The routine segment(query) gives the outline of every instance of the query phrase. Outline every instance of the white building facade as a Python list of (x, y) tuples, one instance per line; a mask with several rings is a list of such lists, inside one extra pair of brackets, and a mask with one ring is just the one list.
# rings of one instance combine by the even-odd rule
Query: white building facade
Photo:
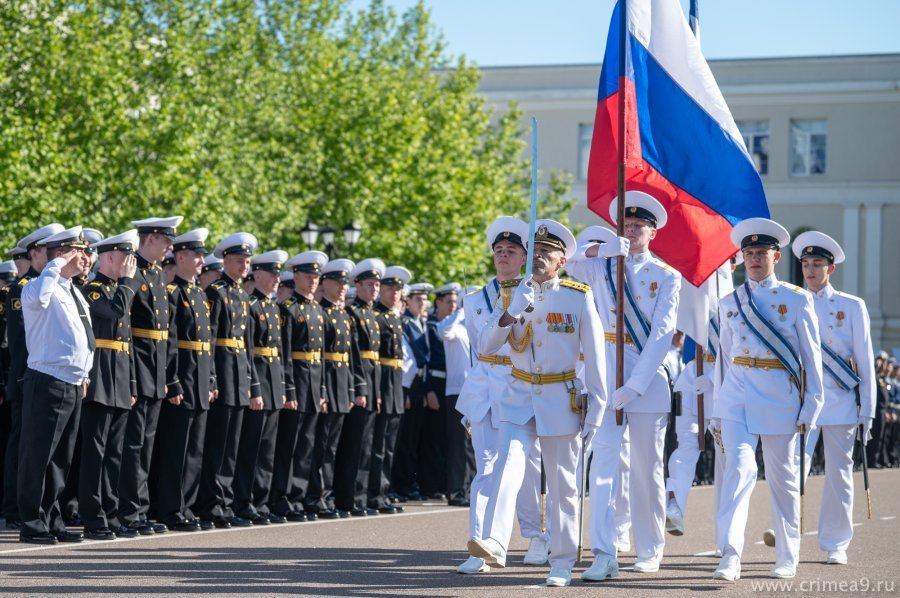
[[(832, 279), (837, 289), (865, 298), (871, 316), (874, 347), (889, 350), (900, 348), (900, 54), (710, 61), (711, 67), (761, 175), (773, 219), (783, 224), (793, 236), (812, 228), (833, 236), (843, 247), (848, 258)], [(498, 110), (504, 110), (512, 99), (520, 104), (527, 124), (534, 115), (540, 123), (539, 164), (541, 171), (567, 170), (574, 178), (570, 193), (577, 202), (569, 217), (573, 224), (595, 224), (602, 221), (586, 208), (586, 174), (600, 70), (600, 64), (485, 68), (480, 90)], [(787, 250), (776, 270), (779, 278), (803, 285), (793, 255)]]

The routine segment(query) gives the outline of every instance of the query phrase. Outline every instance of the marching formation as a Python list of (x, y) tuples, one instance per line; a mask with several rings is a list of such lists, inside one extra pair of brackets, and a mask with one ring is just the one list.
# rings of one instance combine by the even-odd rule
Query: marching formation
[[(2, 371), (11, 420), (4, 463), (3, 514), (22, 542), (45, 544), (311, 520), (398, 513), (407, 499), (438, 498), (469, 510), (468, 558), (457, 571), (474, 575), (505, 565), (515, 517), (530, 546), (524, 562), (550, 565), (547, 586), (569, 586), (588, 531), (593, 562), (580, 576), (587, 582), (619, 576), (618, 552), (634, 547), (637, 573), (656, 573), (663, 565), (666, 533), (681, 535), (702, 436), (707, 427), (718, 444), (715, 457), (717, 580), (739, 580), (749, 502), (757, 478), (756, 449), (761, 442), (772, 510), (773, 577), (793, 578), (799, 561), (803, 488), (819, 435), (824, 442), (826, 487), (817, 537), (829, 563), (845, 564), (852, 535), (854, 443), (865, 445), (875, 412), (875, 366), (865, 304), (831, 287), (829, 277), (845, 257), (838, 243), (821, 232), (802, 233), (791, 246), (787, 232), (772, 220), (753, 218), (738, 223), (731, 236), (747, 278), (709, 314), (709, 341), (703, 362), (682, 364), (675, 349), (681, 275), (651, 254), (653, 240), (668, 218), (662, 204), (645, 193), (630, 191), (625, 196), (624, 238), (596, 225), (575, 236), (559, 222), (537, 219), (531, 248), (528, 223), (502, 216), (485, 232), (496, 275), (476, 289), (413, 283), (410, 271), (370, 257), (357, 263), (310, 250), (291, 257), (280, 249), (258, 253), (258, 240), (247, 232), (230, 235), (208, 252), (206, 228), (178, 234), (181, 217), (135, 220), (133, 230), (107, 238), (93, 230), (52, 224), (26, 235), (12, 252), (18, 274), (2, 291), (7, 344)], [(802, 265), (806, 290), (777, 280), (773, 269), (789, 246)], [(675, 425), (679, 444), (663, 472), (673, 387), (682, 394)], [(76, 512), (85, 532), (68, 530)], [(589, 492), (590, 520), (583, 521)], [(617, 336), (625, 341), (617, 359)]]

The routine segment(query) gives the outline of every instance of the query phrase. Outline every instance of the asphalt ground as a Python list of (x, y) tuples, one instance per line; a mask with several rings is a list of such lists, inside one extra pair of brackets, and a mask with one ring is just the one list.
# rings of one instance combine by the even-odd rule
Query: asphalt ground
[(567, 589), (542, 587), (548, 568), (520, 564), (528, 543), (514, 532), (507, 568), (475, 576), (458, 575), (454, 568), (466, 558), (468, 510), (435, 503), (406, 503), (404, 514), (190, 533), (174, 533), (133, 539), (42, 547), (18, 543), (16, 532), (0, 531), (0, 594), (20, 596), (66, 595), (73, 596), (123, 595), (130, 596), (285, 596), (518, 596), (550, 593), (562, 595), (667, 596), (793, 594), (804, 596), (889, 595), (900, 592), (900, 470), (871, 471), (874, 517), (867, 520), (861, 475), (857, 475), (856, 526), (847, 566), (827, 565), (815, 539), (823, 477), (809, 478), (805, 508), (806, 520), (797, 578), (775, 584), (768, 578), (775, 552), (762, 544), (762, 533), (771, 521), (767, 490), (761, 481), (753, 494), (741, 580), (733, 584), (711, 580), (718, 560), (711, 556), (714, 513), (712, 488), (699, 486), (692, 491), (686, 515), (687, 533), (681, 537), (667, 536), (666, 555), (658, 574), (638, 574), (626, 570), (634, 561), (633, 552), (620, 555), (621, 577), (592, 585), (580, 581), (580, 572), (590, 565), (590, 555), (575, 568), (573, 585)]

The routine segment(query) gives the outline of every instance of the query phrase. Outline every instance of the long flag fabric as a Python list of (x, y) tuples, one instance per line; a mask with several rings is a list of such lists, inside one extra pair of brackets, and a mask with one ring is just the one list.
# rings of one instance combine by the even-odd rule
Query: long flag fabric
[(659, 200), (668, 211), (668, 223), (653, 242), (651, 249), (697, 287), (738, 250), (730, 241), (730, 231), (737, 222), (752, 217), (770, 217), (762, 183), (729, 110), (685, 18), (678, 0), (627, 0), (626, 56), (624, 77), (618, 78), (620, 1), (614, 10), (602, 67), (588, 173), (588, 207), (609, 222), (609, 205), (617, 194), (618, 94), (625, 93), (626, 144), (626, 189), (644, 191)]

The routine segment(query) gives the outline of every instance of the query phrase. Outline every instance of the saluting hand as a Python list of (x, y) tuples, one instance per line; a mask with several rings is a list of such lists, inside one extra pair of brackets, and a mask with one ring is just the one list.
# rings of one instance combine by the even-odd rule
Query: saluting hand
[(136, 272), (137, 268), (137, 263), (136, 258), (134, 254), (129, 254), (131, 255), (127, 255), (122, 265), (120, 272), (120, 278), (133, 278)]

